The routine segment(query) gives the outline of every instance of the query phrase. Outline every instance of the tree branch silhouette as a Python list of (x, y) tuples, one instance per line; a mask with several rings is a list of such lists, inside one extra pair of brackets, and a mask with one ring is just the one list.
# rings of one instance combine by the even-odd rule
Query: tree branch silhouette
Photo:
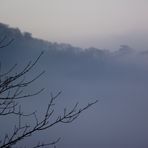
[[(54, 95), (51, 92), (49, 102), (45, 110), (44, 117), (43, 115), (42, 119), (38, 117), (37, 112), (35, 111), (29, 114), (25, 114), (22, 110), (21, 104), (20, 103), (21, 99), (24, 99), (32, 97), (37, 95), (43, 92), (44, 88), (43, 88), (32, 93), (25, 93), (23, 90), (29, 86), (38, 79), (46, 72), (44, 71), (43, 71), (38, 74), (30, 80), (26, 80), (24, 77), (32, 71), (39, 61), (44, 52), (41, 52), (39, 56), (33, 61), (28, 62), (28, 63), (21, 71), (17, 72), (15, 72), (18, 65), (16, 64), (11, 67), (7, 72), (2, 73), (2, 67), (0, 64), (0, 120), (2, 120), (7, 116), (13, 116), (17, 117), (17, 122), (13, 128), (12, 132), (4, 135), (4, 138), (0, 139), (0, 148), (9, 148), (15, 146), (21, 141), (30, 137), (41, 131), (45, 131), (50, 128), (58, 124), (64, 124), (73, 122), (74, 120), (80, 116), (80, 114), (98, 102), (97, 99), (93, 102), (88, 103), (87, 105), (83, 107), (79, 107), (79, 103), (77, 103), (69, 110), (66, 108), (64, 108), (63, 113), (59, 114), (59, 116), (55, 117), (54, 112), (55, 112), (55, 108), (54, 108), (56, 104), (55, 100), (58, 99), (58, 98), (61, 93), (61, 91)], [(55, 146), (60, 140), (60, 138), (57, 139), (48, 143), (39, 142), (32, 148), (36, 148), (48, 146), (52, 146), (57, 147)], [(2, 45), (2, 43), (6, 40), (5, 36), (0, 42), (0, 48), (3, 48), (10, 45), (13, 40), (12, 40), (7, 43)], [(22, 120), (25, 118), (30, 118), (35, 121), (33, 122), (35, 123), (27, 123)], [(55, 119), (51, 120), (51, 119), (54, 115)]]

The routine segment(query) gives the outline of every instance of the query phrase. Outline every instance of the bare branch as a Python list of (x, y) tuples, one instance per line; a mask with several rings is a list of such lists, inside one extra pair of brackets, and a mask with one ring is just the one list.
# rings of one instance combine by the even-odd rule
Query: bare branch
[[(37, 111), (33, 111), (32, 113), (27, 114), (22, 111), (21, 102), (20, 104), (21, 99), (23, 99), (35, 96), (41, 93), (44, 89), (41, 89), (33, 93), (25, 93), (23, 90), (28, 87), (45, 73), (45, 71), (40, 72), (36, 77), (34, 77), (30, 80), (26, 80), (25, 77), (35, 66), (38, 62), (44, 52), (41, 52), (39, 56), (33, 61), (28, 62), (28, 63), (22, 70), (17, 73), (14, 73), (14, 71), (17, 67), (18, 65), (16, 64), (10, 68), (7, 72), (2, 73), (1, 70), (1, 63), (0, 66), (0, 116), (1, 118), (9, 115), (12, 116), (13, 114), (16, 119), (16, 123), (11, 133), (9, 134), (5, 134), (4, 138), (1, 140), (0, 138), (0, 148), (12, 148), (13, 146), (17, 146), (18, 143), (25, 139), (29, 138), (34, 135), (38, 132), (43, 131), (45, 131), (58, 124), (64, 124), (73, 122), (74, 120), (80, 116), (80, 114), (98, 102), (97, 100), (93, 102), (88, 103), (87, 105), (82, 108), (79, 107), (79, 103), (77, 103), (70, 109), (64, 108), (63, 112), (59, 114), (60, 115), (53, 119), (51, 118), (56, 115), (55, 114), (55, 110), (56, 100), (62, 92), (58, 92), (56, 95), (50, 94), (50, 99), (46, 109), (43, 115), (43, 118), (39, 118), (37, 114)], [(54, 146), (54, 148), (56, 148), (56, 144), (60, 141), (60, 137), (56, 140), (48, 143), (40, 142), (32, 148), (36, 148), (48, 146)], [(5, 45), (4, 42), (8, 36), (4, 36), (0, 41), (0, 48), (2, 48), (6, 47), (13, 42), (13, 39), (8, 42)], [(24, 123), (24, 118), (26, 122), (28, 123)], [(31, 122), (33, 119), (33, 123)]]
[[(46, 112), (44, 118), (41, 120), (37, 118), (36, 113), (34, 113), (35, 120), (36, 122), (34, 126), (32, 127), (27, 125), (27, 126), (20, 127), (21, 123), (21, 115), (20, 113), (19, 120), (19, 127), (15, 129), (10, 139), (8, 136), (9, 141), (2, 146), (1, 148), (4, 148), (10, 145), (13, 145), (27, 137), (30, 136), (35, 133), (41, 131), (48, 129), (60, 123), (70, 123), (74, 121), (81, 113), (93, 105), (98, 102), (97, 100), (91, 103), (87, 103), (89, 104), (84, 107), (79, 109), (77, 109), (78, 103), (73, 107), (70, 111), (66, 112), (66, 107), (64, 110), (64, 114), (57, 117), (54, 121), (50, 123), (50, 118), (53, 114), (54, 110), (53, 111), (52, 106), (57, 97), (59, 96), (61, 92), (59, 92), (59, 93), (51, 98), (46, 110)], [(38, 147), (42, 145), (43, 146), (45, 145), (43, 144), (39, 144)], [(51, 145), (51, 142), (50, 144), (48, 145)], [(52, 143), (52, 144), (56, 144), (54, 143)]]
[(40, 142), (35, 146), (31, 148), (38, 148), (47, 146), (51, 146), (54, 145), (54, 146), (59, 142), (61, 138), (58, 138), (58, 139), (50, 143), (42, 143)]

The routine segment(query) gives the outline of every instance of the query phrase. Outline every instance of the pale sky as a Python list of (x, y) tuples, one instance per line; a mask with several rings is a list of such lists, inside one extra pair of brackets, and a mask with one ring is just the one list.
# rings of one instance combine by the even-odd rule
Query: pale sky
[(122, 44), (127, 44), (133, 48), (142, 49), (148, 49), (148, 44), (147, 46), (148, 38), (148, 0), (0, 0), (0, 22), (8, 24), (13, 27), (17, 27), (24, 31), (31, 32), (34, 36), (48, 40), (53, 41), (69, 43), (75, 46), (86, 47), (92, 46), (100, 48), (106, 48), (113, 49), (117, 48)]

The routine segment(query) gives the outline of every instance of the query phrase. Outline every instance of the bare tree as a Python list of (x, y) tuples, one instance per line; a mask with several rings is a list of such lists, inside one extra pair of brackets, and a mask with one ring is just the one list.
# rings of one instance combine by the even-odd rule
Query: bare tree
[[(26, 80), (24, 77), (32, 71), (43, 54), (43, 52), (41, 52), (41, 53), (37, 58), (37, 59), (32, 62), (28, 62), (28, 63), (23, 69), (16, 73), (16, 69), (18, 68), (18, 65), (16, 64), (10, 68), (7, 72), (3, 73), (2, 74), (2, 69), (0, 64), (0, 120), (4, 120), (6, 116), (13, 116), (17, 117), (17, 119), (16, 123), (11, 132), (11, 133), (3, 135), (3, 137), (0, 141), (0, 148), (8, 148), (16, 146), (19, 142), (32, 136), (41, 131), (45, 131), (50, 128), (58, 124), (66, 123), (70, 123), (76, 119), (81, 113), (96, 103), (97, 103), (97, 100), (93, 102), (88, 103), (87, 105), (82, 108), (78, 107), (79, 104), (77, 103), (69, 110), (66, 108), (64, 108), (63, 113), (56, 117), (52, 120), (51, 119), (52, 116), (55, 116), (54, 113), (55, 112), (54, 107), (56, 104), (55, 100), (59, 98), (57, 97), (62, 93), (60, 92), (54, 95), (51, 92), (49, 102), (45, 111), (44, 115), (42, 119), (38, 117), (36, 111), (32, 112), (29, 114), (25, 114), (22, 110), (21, 104), (20, 103), (22, 99), (24, 99), (35, 96), (42, 92), (44, 89), (39, 90), (34, 93), (25, 93), (23, 90), (28, 87), (35, 81), (44, 74), (44, 70), (40, 73), (35, 77), (34, 77), (30, 80)], [(39, 142), (32, 148), (37, 148), (47, 146), (54, 146), (55, 148), (56, 143), (59, 142), (60, 138), (58, 138), (54, 141), (52, 141), (48, 143)], [(8, 41), (10, 42), (4, 43), (4, 42), (6, 38), (5, 36), (0, 42), (0, 48), (3, 48), (9, 45), (13, 40)], [(30, 118), (35, 121), (33, 122), (35, 123), (24, 122), (23, 118)]]

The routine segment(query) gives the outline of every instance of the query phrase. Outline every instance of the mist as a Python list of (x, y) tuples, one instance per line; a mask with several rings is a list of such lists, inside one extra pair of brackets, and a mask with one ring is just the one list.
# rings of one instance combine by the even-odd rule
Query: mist
[[(45, 92), (25, 103), (23, 107), (25, 110), (30, 111), (37, 108), (41, 111), (46, 108), (46, 105), (49, 100), (49, 96), (50, 92), (55, 93), (62, 90), (62, 94), (59, 99), (57, 107), (57, 111), (60, 113), (65, 106), (71, 106), (78, 101), (82, 106), (93, 100), (98, 99), (99, 102), (80, 116), (81, 117), (71, 124), (58, 126), (45, 133), (43, 133), (33, 138), (47, 140), (51, 137), (62, 137), (62, 139), (57, 146), (63, 148), (91, 148), (89, 147), (98, 148), (140, 148), (138, 147), (147, 148), (148, 144), (148, 120), (147, 116), (148, 110), (147, 103), (148, 105), (148, 70), (147, 66), (148, 62), (148, 50), (136, 50), (128, 45), (121, 45), (118, 50), (113, 51), (96, 48), (95, 47), (85, 48), (75, 47), (69, 44), (46, 41), (32, 37), (30, 33), (22, 33), (19, 29), (10, 27), (4, 24), (0, 24), (0, 31), (1, 37), (3, 34), (7, 35), (7, 39), (5, 42), (13, 38), (14, 40), (8, 47), (0, 49), (0, 59), (2, 66), (1, 70), (5, 71), (12, 65), (16, 63), (18, 64), (18, 70), (27, 64), (27, 62), (34, 59), (39, 55), (42, 50), (44, 54), (37, 65), (28, 78), (35, 76), (40, 71), (44, 70), (47, 72), (29, 88), (29, 91), (33, 91), (41, 87), (46, 88)], [(2, 131), (7, 127), (3, 125), (4, 129)]]

